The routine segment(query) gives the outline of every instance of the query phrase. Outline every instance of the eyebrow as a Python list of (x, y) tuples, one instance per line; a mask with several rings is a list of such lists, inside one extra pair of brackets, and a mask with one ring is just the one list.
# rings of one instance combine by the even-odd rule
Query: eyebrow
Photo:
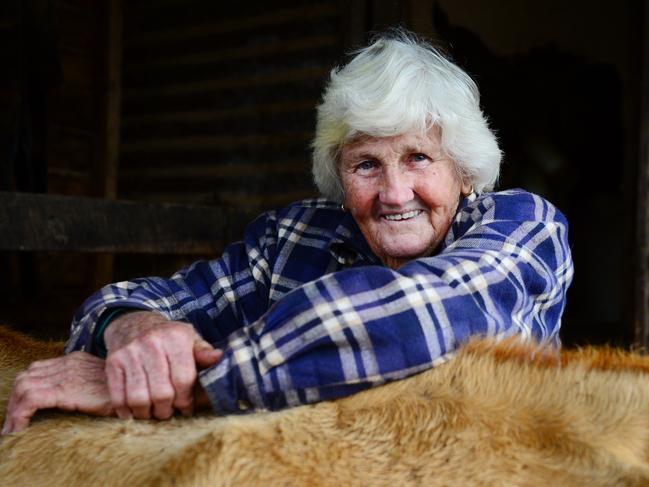
[[(425, 144), (420, 144), (404, 143), (404, 145), (397, 147), (397, 151), (402, 154), (422, 153), (427, 155), (434, 159), (439, 159), (444, 155), (440, 145), (436, 145), (432, 144), (429, 146)], [(377, 153), (369, 152), (363, 147), (354, 148), (352, 144), (349, 150), (347, 159), (355, 160), (364, 159), (374, 159), (380, 156)]]
[(430, 150), (423, 150), (421, 146), (420, 146), (407, 145), (403, 147), (402, 152), (410, 153), (414, 153), (431, 152)]

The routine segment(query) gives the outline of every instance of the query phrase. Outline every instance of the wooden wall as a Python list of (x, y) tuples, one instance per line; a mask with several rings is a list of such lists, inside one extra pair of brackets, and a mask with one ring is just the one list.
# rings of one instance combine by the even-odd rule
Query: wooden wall
[[(6, 168), (22, 100), (23, 69), (33, 58), (24, 54), (20, 5), (52, 9), (55, 39), (42, 46), (55, 46), (63, 78), (57, 81), (55, 65), (42, 62), (37, 68), (50, 75), (38, 77), (46, 92), (46, 174), (50, 193), (155, 202), (200, 203), (254, 213), (317, 194), (311, 183), (309, 143), (313, 135), (315, 110), (328, 72), (348, 48), (364, 43), (369, 31), (402, 23), (447, 44), (459, 62), (464, 60), (481, 87), (485, 106), (507, 151), (503, 179), (507, 186), (528, 186), (529, 174), (538, 175), (534, 164), (548, 157), (525, 138), (525, 128), (563, 155), (560, 174), (543, 174), (540, 188), (570, 216), (577, 269), (564, 324), (567, 341), (628, 341), (647, 334), (644, 323), (633, 329), (633, 310), (646, 293), (646, 274), (636, 273), (636, 262), (646, 268), (646, 251), (634, 261), (636, 228), (647, 234), (635, 205), (637, 176), (646, 181), (646, 167), (637, 172), (639, 136), (642, 9), (639, 3), (573, 2), (568, 9), (558, 0), (534, 7), (511, 0), (488, 10), (478, 0), (291, 0), (232, 2), (198, 0), (4, 0), (0, 5), (0, 60), (8, 73), (0, 79), (0, 189), (20, 189)], [(0, 253), (0, 318), (64, 335), (73, 310), (92, 290), (109, 281), (143, 275), (167, 275), (197, 256), (124, 254), (98, 257), (72, 253)], [(645, 308), (635, 318), (647, 323)], [(647, 192), (640, 187), (639, 196), (643, 202)]]
[(333, 0), (222, 3), (205, 0), (167, 1), (138, 0), (129, 2), (124, 12), (123, 140), (118, 190), (120, 197), (152, 201), (178, 201), (266, 209), (316, 194), (311, 183), (309, 145), (315, 125), (315, 109), (328, 71), (342, 53), (340, 2)]
[[(115, 106), (115, 94), (110, 91), (110, 29), (113, 1), (93, 0), (6, 0), (2, 6), (0, 62), (11, 67), (0, 91), (1, 114), (0, 137), (5, 178), (1, 189), (99, 197), (111, 197), (108, 182), (116, 179), (107, 169), (107, 158), (111, 152), (107, 118), (110, 106)], [(98, 283), (111, 275), (101, 270), (102, 257), (72, 252), (58, 253), (37, 252), (23, 253), (3, 252), (0, 256), (0, 320), (17, 324), (43, 336), (64, 336), (73, 311)], [(22, 172), (38, 174), (41, 162), (45, 171), (43, 185), (26, 184), (18, 175)], [(19, 149), (26, 151), (26, 155), (18, 160), (10, 155)]]
[[(342, 54), (344, 41), (341, 11), (350, 7), (343, 1), (306, 1), (248, 2), (244, 5), (210, 1), (146, 0), (132, 1), (31, 0), (35, 8), (50, 7), (55, 49), (63, 74), (62, 82), (49, 85), (45, 94), (47, 101), (47, 176), (49, 193), (158, 202), (200, 203), (257, 212), (316, 194), (311, 182), (308, 146), (314, 130), (314, 109), (329, 69)], [(0, 255), (0, 272), (7, 277), (0, 281), (0, 320), (12, 322), (38, 335), (65, 336), (73, 310), (95, 289), (110, 281), (142, 275), (167, 275), (195, 259), (195, 255), (168, 254), (164, 255), (123, 254), (98, 256), (71, 252), (4, 253)], [(3, 15), (0, 31), (12, 28), (11, 15)], [(11, 117), (5, 117), (3, 131), (11, 139)], [(19, 1), (15, 1), (14, 19), (20, 19)], [(14, 30), (15, 39), (3, 45), (15, 45), (21, 33)], [(0, 93), (0, 101), (14, 99)]]

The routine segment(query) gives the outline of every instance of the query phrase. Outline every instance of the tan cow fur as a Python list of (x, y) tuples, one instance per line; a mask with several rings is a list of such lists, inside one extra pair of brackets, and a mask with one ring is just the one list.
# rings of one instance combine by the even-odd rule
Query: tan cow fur
[[(25, 432), (0, 439), (0, 485), (112, 485), (241, 486), (272, 485), (329, 486), (367, 485), (386, 486), (630, 486), (649, 485), (649, 367), (649, 360), (640, 356), (608, 349), (562, 352), (561, 357), (512, 342), (496, 345), (482, 342), (467, 345), (454, 360), (428, 372), (341, 400), (279, 412), (217, 418), (207, 416), (163, 422), (104, 419), (61, 413), (41, 414)], [(46, 345), (0, 329), (0, 410), (3, 414), (11, 378), (31, 360), (59, 353), (61, 344)]]

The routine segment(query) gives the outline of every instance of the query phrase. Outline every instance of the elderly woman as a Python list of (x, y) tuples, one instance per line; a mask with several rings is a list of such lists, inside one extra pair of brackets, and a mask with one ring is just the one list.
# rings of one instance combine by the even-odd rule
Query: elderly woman
[(220, 259), (198, 262), (168, 279), (146, 278), (106, 286), (88, 299), (75, 316), (65, 357), (35, 364), (16, 380), (3, 432), (22, 430), (38, 408), (54, 407), (125, 418), (169, 418), (176, 410), (185, 414), (209, 405), (219, 414), (261, 409), (276, 409), (336, 398), (428, 369), (449, 359), (461, 343), (474, 335), (500, 338), (516, 334), (539, 341), (557, 342), (560, 320), (573, 271), (564, 216), (546, 200), (521, 190), (490, 192), (498, 177), (501, 153), (480, 109), (478, 89), (468, 75), (427, 44), (403, 33), (382, 37), (358, 52), (345, 67), (333, 70), (320, 105), (313, 149), (313, 176), (324, 199), (305, 200), (262, 215), (248, 226), (243, 241), (229, 245)]

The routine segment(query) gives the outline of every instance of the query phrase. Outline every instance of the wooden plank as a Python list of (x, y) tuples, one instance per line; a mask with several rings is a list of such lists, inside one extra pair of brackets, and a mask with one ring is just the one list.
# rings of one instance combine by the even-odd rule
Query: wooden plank
[(253, 59), (266, 58), (296, 52), (307, 51), (323, 47), (330, 47), (339, 45), (339, 40), (336, 36), (328, 35), (320, 35), (301, 38), (290, 41), (278, 41), (261, 45), (237, 47), (226, 49), (216, 49), (206, 52), (177, 56), (170, 56), (163, 51), (159, 53), (159, 58), (148, 58), (142, 62), (134, 63), (128, 69), (129, 74), (135, 74), (145, 72), (153, 68), (161, 68), (170, 69), (195, 65), (220, 63), (231, 60)]
[(638, 172), (637, 203), (637, 249), (635, 322), (635, 343), (647, 350), (649, 349), (649, 1), (645, 0), (643, 4), (644, 8), (644, 30), (642, 65), (642, 106), (640, 130), (640, 144)]
[(135, 142), (149, 140), (162, 140), (173, 138), (216, 136), (237, 138), (243, 136), (256, 135), (260, 133), (270, 137), (281, 136), (292, 133), (314, 132), (316, 127), (315, 102), (313, 99), (311, 111), (288, 112), (281, 115), (274, 115), (260, 114), (254, 117), (222, 119), (205, 122), (181, 123), (164, 123), (153, 125), (146, 125), (132, 126), (122, 131), (122, 140), (125, 145)]
[(129, 181), (148, 181), (152, 182), (164, 180), (196, 179), (194, 180), (218, 178), (247, 178), (263, 173), (283, 174), (288, 175), (310, 170), (310, 162), (303, 160), (290, 162), (274, 163), (261, 162), (257, 163), (206, 165), (202, 164), (198, 165), (186, 164), (173, 167), (163, 167), (151, 166), (143, 168), (128, 168), (120, 171), (120, 180)]
[[(205, 192), (192, 191), (191, 193), (175, 192), (152, 192), (140, 195), (132, 195), (131, 199), (149, 202), (180, 201), (189, 205), (203, 205), (207, 202), (213, 203), (217, 198), (219, 204), (229, 208), (235, 208), (247, 217), (239, 217), (246, 221), (250, 221), (260, 212), (268, 209), (282, 207), (292, 202), (308, 198), (315, 198), (320, 196), (315, 189), (302, 189), (300, 190), (277, 194), (253, 194), (248, 191), (236, 192), (224, 190)], [(239, 238), (235, 236), (232, 240)]]
[(171, 123), (177, 124), (220, 121), (240, 118), (257, 117), (261, 115), (273, 115), (309, 111), (314, 110), (317, 102), (314, 98), (305, 100), (272, 102), (229, 109), (203, 109), (166, 112), (156, 112), (155, 114), (133, 115), (126, 117), (122, 120), (123, 127), (146, 125), (157, 125)]
[(135, 34), (129, 39), (127, 47), (164, 43), (178, 42), (189, 39), (233, 32), (269, 25), (277, 25), (297, 20), (304, 21), (308, 19), (334, 16), (339, 13), (337, 6), (326, 4), (320, 5), (311, 5), (277, 11), (270, 13), (242, 18), (230, 18), (222, 21), (210, 22), (194, 25), (162, 30), (149, 33)]
[[(194, 192), (212, 192), (217, 199), (226, 191), (240, 193), (252, 194), (257, 193), (270, 193), (269, 188), (272, 188), (272, 193), (281, 194), (301, 189), (313, 188), (308, 164), (304, 164), (299, 170), (291, 173), (278, 173), (273, 171), (259, 172), (246, 177), (236, 176), (211, 177), (205, 176), (198, 178), (182, 175), (175, 179), (164, 178), (140, 179), (126, 179), (120, 178), (120, 194), (131, 195), (153, 191), (173, 193)], [(216, 204), (221, 200), (215, 199)]]
[(233, 149), (225, 146), (211, 149), (207, 151), (190, 148), (175, 151), (155, 152), (136, 152), (131, 155), (122, 154), (120, 165), (120, 171), (129, 168), (138, 168), (157, 167), (164, 168), (181, 167), (187, 164), (193, 166), (204, 165), (205, 167), (223, 165), (251, 164), (251, 162), (262, 161), (272, 164), (280, 164), (287, 161), (311, 159), (311, 152), (307, 144), (302, 143), (280, 147), (274, 146), (260, 146), (242, 145)]
[(203, 95), (211, 93), (235, 88), (239, 89), (278, 84), (293, 83), (297, 84), (305, 80), (324, 78), (329, 72), (329, 68), (319, 67), (307, 67), (305, 68), (288, 69), (278, 73), (255, 75), (245, 78), (240, 76), (229, 77), (193, 82), (189, 82), (135, 89), (127, 89), (125, 93), (125, 99), (142, 99), (182, 94), (183, 95), (199, 93)]
[(309, 141), (314, 135), (310, 132), (295, 132), (289, 133), (269, 135), (217, 136), (193, 136), (145, 140), (122, 144), (122, 154), (129, 155), (138, 153), (159, 152), (178, 150), (208, 150), (218, 148), (227, 148), (231, 149), (243, 146), (262, 146), (274, 147), (295, 145)]
[(254, 216), (240, 211), (232, 212), (221, 208), (167, 204), (140, 203), (129, 201), (111, 201), (89, 198), (6, 192), (0, 192), (0, 227), (3, 231), (3, 237), (0, 241), (0, 250), (39, 251), (62, 251), (140, 253), (160, 254), (165, 253), (177, 253), (197, 255), (211, 255), (222, 247), (223, 243), (239, 238), (245, 225)]

